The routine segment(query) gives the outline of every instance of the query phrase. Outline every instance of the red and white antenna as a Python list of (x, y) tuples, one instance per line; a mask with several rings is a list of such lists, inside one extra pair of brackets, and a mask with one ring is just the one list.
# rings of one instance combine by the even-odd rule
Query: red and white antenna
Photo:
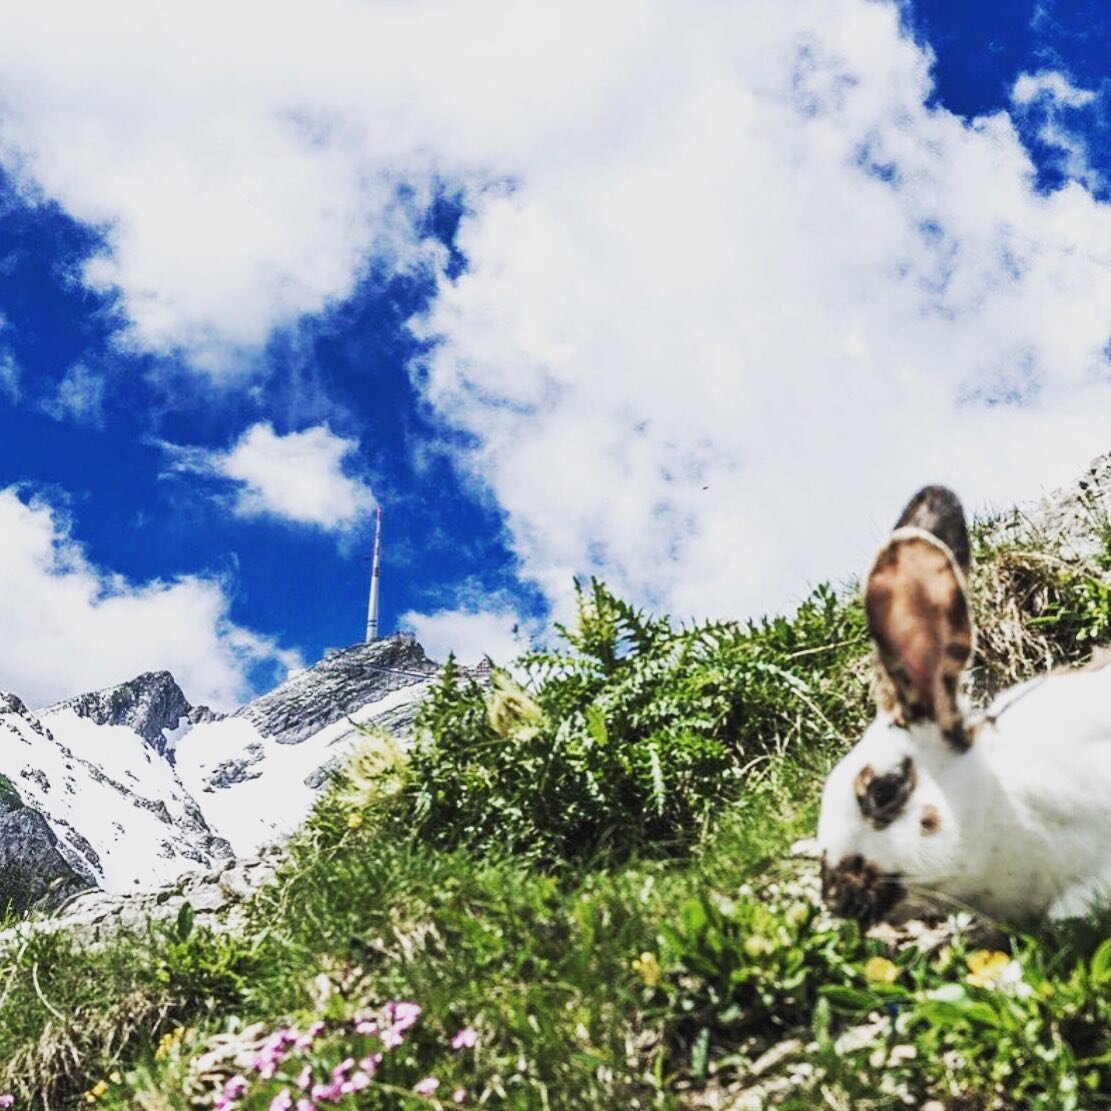
[(375, 538), (366, 631), (366, 642), (370, 643), (378, 639), (379, 593), (380, 560), (381, 548), (381, 527), (382, 511), (380, 505), (376, 510)]

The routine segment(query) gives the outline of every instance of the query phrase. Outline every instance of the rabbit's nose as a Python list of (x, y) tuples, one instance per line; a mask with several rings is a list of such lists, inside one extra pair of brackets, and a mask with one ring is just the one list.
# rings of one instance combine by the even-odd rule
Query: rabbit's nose
[(823, 900), (835, 914), (858, 921), (866, 927), (880, 921), (905, 897), (905, 890), (897, 876), (881, 872), (860, 854), (849, 854), (831, 868), (823, 857), (821, 868), (821, 883)]

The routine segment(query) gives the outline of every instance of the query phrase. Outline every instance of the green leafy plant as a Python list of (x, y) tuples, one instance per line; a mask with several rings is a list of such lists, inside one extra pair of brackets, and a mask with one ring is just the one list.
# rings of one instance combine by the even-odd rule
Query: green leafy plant
[(452, 660), (420, 713), (403, 814), (416, 822), (422, 837), (436, 843), (515, 851), (551, 861), (637, 851), (670, 852), (694, 842), (721, 807), (740, 797), (751, 772), (805, 735), (809, 744), (831, 745), (863, 714), (860, 684), (841, 672), (865, 650), (859, 607), (824, 587), (803, 603), (795, 617), (747, 625), (715, 623), (679, 628), (624, 603), (598, 581), (578, 590), (578, 622), (561, 630), (567, 646), (563, 651), (525, 655), (514, 667), (524, 684), (498, 671), (489, 689), (462, 675)]

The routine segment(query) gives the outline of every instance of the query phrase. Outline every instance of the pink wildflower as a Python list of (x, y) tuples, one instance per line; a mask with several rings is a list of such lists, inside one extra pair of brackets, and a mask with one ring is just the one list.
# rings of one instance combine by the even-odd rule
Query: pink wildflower
[(312, 1082), (312, 1071), (311, 1066), (305, 1065), (298, 1076), (296, 1084), (300, 1091), (304, 1091), (308, 1089)]
[(373, 1077), (378, 1067), (383, 1059), (383, 1054), (379, 1052), (364, 1058), (359, 1061), (359, 1068), (370, 1076)]
[(372, 1083), (371, 1078), (366, 1072), (358, 1071), (342, 1084), (343, 1094), (351, 1094), (366, 1089)]
[(404, 1001), (396, 1001), (386, 1004), (384, 1010), (394, 1029), (400, 1032), (407, 1030), (413, 1026), (419, 1018), (423, 1010), (418, 1004)]
[(228, 1079), (225, 1084), (223, 1090), (224, 1097), (228, 1099), (233, 1099), (237, 1098), (245, 1093), (248, 1087), (248, 1082), (242, 1075), (235, 1075)]
[(466, 1093), (465, 1089), (459, 1088), (454, 1091), (451, 1098), (453, 1103), (458, 1104), (462, 1104), (466, 1099)]
[(326, 1028), (326, 1024), (320, 1020), (313, 1022), (306, 1032), (295, 1038), (294, 1044), (300, 1049), (310, 1049), (314, 1041)]
[(387, 1049), (394, 1049), (404, 1043), (404, 1035), (394, 1027), (390, 1027), (382, 1032), (380, 1036), (380, 1040), (383, 1046)]
[(376, 1021), (365, 1019), (357, 1020), (354, 1028), (356, 1033), (363, 1035), (371, 1036), (375, 1035), (379, 1032), (380, 1026)]
[(271, 1078), (275, 1075), (278, 1067), (288, 1055), (289, 1047), (297, 1044), (299, 1040), (298, 1036), (292, 1031), (288, 1029), (283, 1029), (276, 1032), (266, 1041), (256, 1057), (253, 1066), (265, 1080)]
[(14, 1106), (15, 1102), (15, 1096), (11, 1094), (2, 1094), (0, 1097), (0, 1108), (10, 1108)]
[(354, 1067), (355, 1063), (353, 1058), (349, 1057), (344, 1060), (335, 1066), (332, 1072), (332, 1077), (333, 1081), (341, 1079)]
[(288, 1089), (284, 1089), (276, 1096), (274, 1097), (269, 1106), (269, 1111), (289, 1111), (293, 1106), (293, 1101)]
[(298, 1100), (296, 1107), (296, 1111), (317, 1111), (316, 1104), (306, 1098), (302, 1098)]
[(460, 1030), (455, 1034), (450, 1043), (453, 1050), (468, 1049), (474, 1048), (478, 1041), (478, 1033), (473, 1029), (468, 1027)]
[(419, 1095), (426, 1096), (431, 1096), (438, 1088), (441, 1082), (437, 1078), (430, 1076), (418, 1082), (414, 1087), (414, 1092)]

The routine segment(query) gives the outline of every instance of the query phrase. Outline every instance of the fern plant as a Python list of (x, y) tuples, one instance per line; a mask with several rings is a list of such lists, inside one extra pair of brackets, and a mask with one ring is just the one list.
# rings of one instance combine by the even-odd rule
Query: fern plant
[(586, 588), (577, 584), (577, 623), (561, 630), (563, 650), (525, 654), (510, 672), (496, 672), (489, 689), (465, 677), (452, 659), (419, 715), (403, 818), (432, 843), (524, 852), (548, 860), (579, 858), (605, 850), (623, 856), (648, 846), (655, 852), (670, 852), (692, 844), (714, 812), (741, 795), (746, 776), (763, 761), (797, 743), (820, 746), (841, 738), (864, 713), (858, 683), (839, 673), (866, 650), (859, 606), (826, 587), (818, 590), (793, 617), (754, 624), (712, 623), (681, 628), (627, 604), (594, 579)]

